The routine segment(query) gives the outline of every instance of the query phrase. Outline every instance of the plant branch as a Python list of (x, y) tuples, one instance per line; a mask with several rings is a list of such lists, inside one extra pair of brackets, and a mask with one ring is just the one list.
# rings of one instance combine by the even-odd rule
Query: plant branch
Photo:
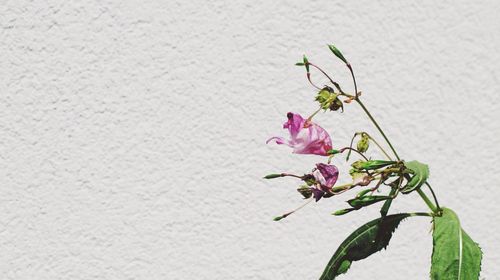
[(432, 212), (437, 213), (438, 211), (438, 209), (436, 207), (429, 199), (421, 189), (420, 187), (417, 191), (418, 193), (427, 205), (432, 211)]
[(392, 161), (392, 159), (387, 153), (375, 139), (367, 133), (365, 132), (364, 132), (369, 138), (371, 140), (375, 143), (382, 152), (388, 159)]
[(355, 97), (356, 101), (359, 96), (357, 89), (357, 85), (354, 73), (351, 65), (349, 64), (351, 63), (348, 63), (346, 64), (351, 74), (353, 80), (355, 91)]
[(399, 162), (400, 158), (393, 146), (381, 128), (374, 118), (365, 106), (360, 100), (359, 97), (355, 99), (362, 108), (364, 111), (381, 134), (387, 143), (390, 147), (392, 151), (396, 157)]

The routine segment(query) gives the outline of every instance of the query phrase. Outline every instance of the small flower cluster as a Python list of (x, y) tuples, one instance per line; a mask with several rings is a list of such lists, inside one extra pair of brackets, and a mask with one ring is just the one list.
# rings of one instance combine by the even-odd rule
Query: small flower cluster
[[(479, 279), (482, 255), (480, 247), (461, 229), (459, 220), (455, 213), (447, 208), (441, 208), (434, 192), (428, 181), (429, 169), (427, 165), (416, 160), (406, 161), (401, 159), (390, 141), (373, 116), (361, 101), (352, 67), (342, 54), (336, 47), (329, 45), (330, 51), (346, 65), (352, 77), (354, 88), (354, 94), (347, 94), (327, 73), (304, 57), (297, 65), (305, 68), (308, 81), (318, 90), (314, 101), (319, 102), (319, 108), (307, 118), (303, 118), (300, 114), (288, 112), (283, 128), (288, 130), (289, 138), (274, 136), (265, 143), (274, 142), (279, 145), (286, 145), (293, 149), (293, 153), (323, 156), (324, 162), (317, 162), (311, 172), (301, 175), (283, 173), (266, 175), (265, 180), (281, 177), (294, 177), (303, 181), (297, 190), (307, 202), (296, 209), (274, 218), (275, 222), (283, 219), (313, 201), (325, 201), (325, 198), (333, 197), (358, 187), (362, 190), (346, 201), (350, 207), (334, 211), (332, 215), (342, 215), (381, 202), (380, 217), (366, 223), (349, 235), (335, 252), (326, 266), (320, 278), (322, 280), (333, 280), (339, 275), (347, 272), (352, 262), (361, 260), (387, 247), (392, 234), (404, 218), (419, 216), (427, 216), (433, 218), (433, 247), (431, 273), (432, 279), (449, 279)], [(359, 105), (383, 138), (389, 154), (372, 136), (365, 132), (355, 132), (349, 146), (333, 146), (331, 138), (327, 131), (312, 120), (315, 115), (323, 110), (341, 112), (348, 111), (350, 103)], [(399, 194), (408, 194), (413, 192), (417, 193), (432, 212), (402, 213), (387, 215), (392, 202)], [(339, 185), (339, 169), (331, 163), (334, 157), (343, 156), (345, 151), (345, 160), (349, 162), (352, 152), (358, 158), (351, 163), (349, 174), (352, 178), (348, 183)], [(321, 87), (315, 84), (311, 78), (311, 68), (320, 72), (329, 80), (329, 84)], [(465, 257), (461, 270), (456, 268), (457, 256), (449, 253), (461, 251)], [(366, 155), (371, 146), (383, 154), (385, 158), (379, 159)], [(431, 193), (434, 201), (431, 201), (422, 188), (424, 184)], [(454, 242), (461, 239), (463, 235), (463, 242)]]
[[(358, 132), (354, 134), (350, 146), (337, 149), (333, 149), (331, 137), (325, 129), (312, 121), (313, 117), (321, 111), (337, 111), (344, 112), (344, 105), (357, 101), (369, 116), (371, 116), (359, 99), (361, 93), (357, 91), (357, 87), (351, 65), (335, 47), (330, 46), (330, 50), (345, 63), (353, 77), (355, 94), (347, 94), (328, 74), (316, 65), (312, 63), (304, 56), (303, 61), (295, 65), (305, 67), (307, 80), (318, 90), (315, 101), (319, 103), (319, 109), (306, 119), (299, 114), (289, 112), (283, 128), (288, 130), (289, 138), (275, 136), (268, 139), (265, 143), (274, 142), (279, 145), (286, 145), (293, 149), (294, 154), (308, 154), (328, 157), (327, 163), (318, 162), (311, 172), (302, 176), (284, 173), (267, 175), (266, 179), (289, 176), (301, 179), (305, 183), (296, 190), (309, 202), (331, 197), (343, 193), (357, 186), (369, 186), (372, 182), (377, 181), (374, 187), (363, 190), (353, 198), (347, 201), (351, 208), (344, 209), (334, 212), (335, 215), (342, 215), (347, 213), (378, 202), (385, 201), (389, 205), (391, 200), (400, 192), (405, 193), (416, 189), (413, 182), (417, 181), (415, 171), (405, 166), (405, 162), (400, 159), (388, 141), (388, 143), (394, 153), (396, 160), (391, 157), (377, 141), (366, 132)], [(352, 163), (350, 173), (353, 181), (339, 186), (335, 186), (339, 177), (339, 169), (330, 163), (334, 155), (341, 154), (348, 150), (346, 158), (348, 161), (352, 152), (356, 153), (362, 158)], [(368, 151), (370, 143), (375, 143), (388, 160), (370, 160), (364, 154)], [(319, 87), (312, 81), (310, 71), (311, 67), (316, 69), (327, 77), (331, 84)], [(390, 187), (390, 193), (386, 195), (374, 195), (381, 185), (386, 185)], [(291, 211), (274, 219), (279, 220), (295, 212)], [(353, 142), (358, 136), (359, 140), (354, 149)], [(389, 206), (385, 209), (381, 211), (384, 216)]]
[[(287, 121), (283, 124), (283, 128), (288, 130), (290, 137), (289, 139), (277, 136), (269, 138), (266, 143), (273, 141), (277, 144), (282, 145), (287, 145), (293, 149), (293, 153), (300, 154), (309, 154), (329, 157), (328, 163), (333, 155), (348, 150), (346, 148), (341, 151), (333, 150), (331, 138), (327, 131), (317, 124), (312, 122), (311, 118), (305, 119), (299, 114), (289, 112), (287, 115)], [(288, 176), (300, 178), (305, 184), (296, 189), (306, 199), (313, 198), (316, 202), (325, 197), (326, 198), (339, 194), (355, 186), (366, 186), (372, 181), (373, 177), (366, 173), (358, 172), (364, 168), (361, 161), (353, 163), (353, 166), (359, 166), (352, 173), (353, 182), (338, 187), (334, 187), (339, 177), (339, 170), (335, 165), (323, 163), (317, 163), (314, 169), (308, 174), (301, 176), (283, 173), (279, 174), (270, 174), (264, 178), (268, 179)], [(366, 146), (363, 151), (367, 151), (368, 143), (366, 137), (362, 137), (358, 146)], [(281, 216), (275, 219), (279, 220), (293, 213), (293, 211)]]

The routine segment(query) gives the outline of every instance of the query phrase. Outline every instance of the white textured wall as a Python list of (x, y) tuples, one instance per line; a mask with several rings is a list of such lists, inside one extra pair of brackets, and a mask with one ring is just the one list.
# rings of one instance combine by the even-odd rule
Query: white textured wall
[[(322, 201), (277, 224), (271, 218), (301, 204), (295, 179), (264, 181), (260, 177), (276, 171), (305, 172), (322, 157), (293, 155), (288, 148), (263, 144), (269, 136), (283, 134), (281, 127), (289, 110), (306, 115), (314, 110), (313, 89), (305, 82), (303, 69), (292, 66), (304, 53), (334, 74), (348, 89), (351, 85), (346, 71), (327, 49), (325, 43), (335, 43), (353, 63), (364, 98), (405, 159), (417, 159), (431, 166), (431, 180), (441, 201), (460, 215), (463, 226), (484, 250), (482, 279), (494, 280), (500, 273), (500, 204), (500, 123), (500, 31), (499, 1), (256, 1), (2, 1), (0, 16), (0, 279), (316, 279), (337, 246), (353, 229), (378, 215), (378, 206), (337, 218), (329, 213), (344, 207), (349, 195)], [(432, 245), (429, 219), (416, 218), (403, 222), (386, 251), (354, 264), (348, 274), (338, 279), (427, 279)], [(321, 114), (315, 119), (331, 132), (336, 147), (347, 145), (352, 132), (364, 130), (377, 134), (357, 106), (347, 106), (345, 114)], [(408, 195), (395, 201), (392, 211), (426, 210), (417, 195)], [(349, 180), (344, 172), (340, 181)]]

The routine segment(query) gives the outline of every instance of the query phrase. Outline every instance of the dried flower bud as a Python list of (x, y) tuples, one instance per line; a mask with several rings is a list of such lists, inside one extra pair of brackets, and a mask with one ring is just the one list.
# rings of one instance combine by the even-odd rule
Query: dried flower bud
[(311, 197), (313, 192), (311, 188), (307, 186), (304, 186), (306, 185), (300, 187), (296, 190), (306, 199)]
[(307, 174), (303, 176), (302, 175), (302, 180), (309, 186), (311, 186), (315, 184), (316, 184), (316, 180), (314, 176), (311, 174)]
[(341, 100), (336, 97), (334, 101), (330, 104), (329, 108), (333, 111), (337, 111), (338, 109), (342, 109), (342, 113), (343, 111), (343, 104)]
[(317, 182), (321, 184), (321, 186), (327, 189), (331, 189), (334, 184), (335, 184), (338, 178), (339, 174), (338, 168), (335, 166), (321, 163), (317, 163), (319, 164), (316, 164), (316, 169), (314, 170), (312, 175), (313, 175)]
[(325, 110), (329, 109), (333, 111), (336, 111), (341, 108), (343, 109), (343, 104), (338, 98), (338, 94), (335, 93), (333, 89), (327, 86), (326, 86), (318, 92), (318, 93), (315, 100), (319, 102), (321, 106), (321, 108)]
[(372, 177), (366, 173), (352, 172), (351, 174), (353, 181), (353, 185), (360, 186), (366, 186), (370, 184), (372, 179)]

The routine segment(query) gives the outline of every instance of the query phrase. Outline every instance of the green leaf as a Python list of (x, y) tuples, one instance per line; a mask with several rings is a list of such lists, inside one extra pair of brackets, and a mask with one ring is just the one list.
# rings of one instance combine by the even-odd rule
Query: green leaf
[(301, 62), (299, 62), (294, 64), (297, 66), (304, 66), (305, 64)]
[(333, 54), (343, 61), (344, 63), (348, 64), (347, 60), (345, 58), (339, 50), (333, 45), (328, 45), (329, 49), (331, 50)]
[(403, 219), (413, 216), (426, 216), (429, 214), (423, 213), (404, 213), (400, 214), (391, 215), (373, 220), (365, 224), (352, 233), (339, 247), (330, 260), (319, 280), (332, 280), (341, 274), (347, 272), (352, 262), (363, 259), (379, 251), (387, 246), (391, 238), (393, 233)]
[(410, 169), (413, 173), (410, 178), (407, 184), (402, 188), (401, 192), (405, 194), (409, 193), (421, 187), (427, 180), (429, 176), (429, 170), (428, 165), (421, 163), (417, 161), (411, 161), (409, 162), (405, 162), (404, 164), (406, 168)]
[(433, 238), (433, 248), (431, 270), (431, 280), (478, 280), (481, 267), (482, 252), (478, 244), (474, 242), (460, 226), (460, 222), (456, 214), (451, 209), (443, 208), (442, 216), (438, 217), (434, 217), (433, 221), (434, 225)]

